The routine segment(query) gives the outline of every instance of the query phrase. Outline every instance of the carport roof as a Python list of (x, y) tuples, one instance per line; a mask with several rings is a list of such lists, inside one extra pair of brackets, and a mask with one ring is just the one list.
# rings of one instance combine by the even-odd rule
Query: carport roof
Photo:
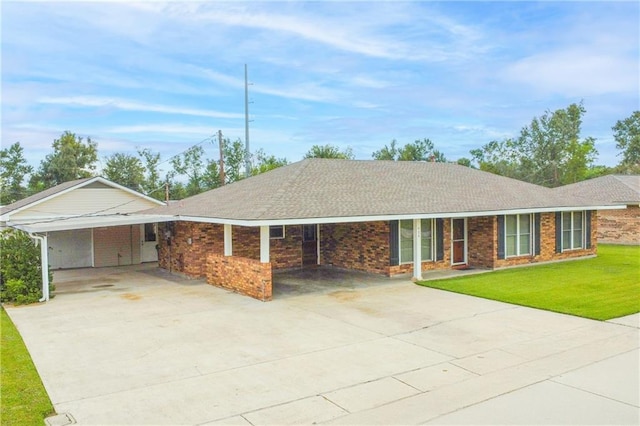
[(438, 163), (320, 159), (307, 159), (200, 194), (170, 205), (147, 210), (142, 213), (169, 215), (185, 220), (252, 225), (360, 221), (428, 217), (457, 217), (507, 213), (555, 211), (562, 210), (607, 208), (607, 206), (595, 206), (591, 200), (561, 194), (551, 189), (496, 175), (452, 163)]

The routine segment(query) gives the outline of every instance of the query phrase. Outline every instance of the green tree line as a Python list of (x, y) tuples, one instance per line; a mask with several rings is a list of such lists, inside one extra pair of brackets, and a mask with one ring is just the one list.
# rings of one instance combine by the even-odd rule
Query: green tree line
[[(158, 199), (163, 199), (168, 186), (170, 199), (180, 199), (245, 178), (245, 146), (241, 140), (222, 139), (224, 171), (217, 159), (207, 158), (202, 142), (175, 156), (165, 159), (149, 148), (137, 149), (136, 154), (118, 152), (104, 158), (104, 167), (98, 171), (98, 145), (90, 138), (85, 139), (66, 130), (52, 145), (52, 152), (45, 156), (36, 170), (26, 162), (23, 147), (17, 142), (0, 150), (0, 204), (4, 205), (67, 181), (94, 176), (98, 173), (110, 180)], [(619, 121), (611, 128), (621, 161), (613, 168), (593, 164), (597, 155), (594, 138), (581, 136), (582, 118), (586, 111), (582, 104), (571, 104), (566, 108), (546, 112), (521, 129), (518, 137), (492, 141), (470, 152), (471, 157), (457, 160), (459, 164), (549, 187), (555, 187), (610, 173), (640, 174), (640, 111), (635, 111), (629, 117)], [(424, 138), (401, 146), (395, 139), (372, 154), (375, 160), (447, 162), (444, 153), (436, 148), (431, 140)], [(290, 163), (286, 158), (278, 158), (261, 150), (249, 154), (252, 176)], [(312, 146), (303, 158), (330, 158), (355, 159), (352, 149), (328, 144)]]

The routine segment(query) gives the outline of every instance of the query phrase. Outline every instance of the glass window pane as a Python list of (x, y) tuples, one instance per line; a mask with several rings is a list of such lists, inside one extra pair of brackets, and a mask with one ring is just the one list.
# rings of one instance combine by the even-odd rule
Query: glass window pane
[(573, 228), (574, 230), (578, 229), (582, 229), (582, 212), (574, 212), (573, 215)]
[(530, 235), (522, 235), (520, 236), (519, 249), (519, 254), (522, 255), (530, 254)]
[(509, 215), (505, 217), (506, 229), (506, 234), (509, 235), (515, 235), (517, 232), (517, 215)]
[(572, 231), (568, 230), (562, 232), (562, 249), (570, 249), (571, 247), (571, 232)]
[(421, 229), (422, 239), (421, 243), (422, 245), (421, 256), (422, 260), (432, 260), (432, 219), (422, 219), (421, 222)]
[(401, 220), (400, 223), (400, 262), (402, 263), (409, 262), (413, 261), (413, 220)]
[(563, 212), (562, 215), (562, 227), (563, 231), (566, 231), (571, 229), (571, 212)]
[(519, 218), (519, 223), (520, 227), (519, 231), (521, 235), (526, 234), (530, 234), (530, 215), (520, 215)]
[(580, 230), (574, 230), (573, 233), (573, 248), (581, 248), (582, 246), (582, 231)]
[(507, 256), (513, 256), (517, 255), (516, 248), (516, 236), (507, 236), (506, 239), (506, 248), (505, 246)]

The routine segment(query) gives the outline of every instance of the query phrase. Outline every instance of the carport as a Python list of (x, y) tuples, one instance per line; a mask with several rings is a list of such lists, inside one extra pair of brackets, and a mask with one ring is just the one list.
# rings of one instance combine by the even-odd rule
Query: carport
[[(48, 301), (50, 297), (49, 292), (49, 233), (63, 231), (72, 237), (75, 233), (80, 234), (84, 231), (98, 229), (105, 233), (125, 227), (150, 223), (151, 224), (163, 222), (173, 218), (159, 215), (116, 214), (114, 215), (84, 216), (53, 219), (49, 221), (24, 221), (16, 223), (7, 222), (6, 226), (25, 232), (40, 246), (41, 254), (42, 278), (42, 287), (43, 295), (40, 301)], [(134, 252), (132, 244), (139, 244), (130, 239), (131, 248), (130, 252), (131, 260), (130, 264), (134, 264), (133, 259)], [(134, 263), (142, 263), (140, 256), (139, 261)]]

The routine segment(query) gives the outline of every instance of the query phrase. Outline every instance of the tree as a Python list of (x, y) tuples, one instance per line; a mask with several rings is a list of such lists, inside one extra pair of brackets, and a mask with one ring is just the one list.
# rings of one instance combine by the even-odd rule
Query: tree
[(225, 139), (224, 147), (225, 177), (226, 183), (231, 183), (243, 179), (245, 176), (245, 154), (246, 152), (244, 143), (239, 138), (232, 143), (227, 139)]
[(206, 189), (203, 182), (205, 165), (204, 154), (205, 156), (203, 145), (196, 145), (191, 147), (182, 154), (174, 157), (170, 160), (174, 170), (179, 175), (185, 175), (188, 179), (184, 189), (186, 196), (196, 195)]
[[(42, 280), (41, 253), (40, 248), (35, 245), (33, 241), (25, 232), (9, 228), (0, 233), (0, 301), (21, 304), (37, 302), (42, 295)], [(49, 290), (53, 293), (53, 274), (49, 270)]]
[(346, 159), (353, 160), (355, 157), (351, 148), (347, 147), (346, 149), (342, 150), (338, 147), (330, 144), (324, 145), (313, 145), (310, 149), (304, 156), (305, 159), (312, 158), (321, 158), (342, 159)]
[(106, 166), (103, 170), (104, 176), (108, 179), (119, 184), (139, 192), (143, 191), (143, 187), (145, 179), (144, 173), (145, 169), (140, 159), (132, 155), (121, 153), (116, 153), (106, 158)]
[(23, 184), (27, 175), (33, 172), (33, 167), (28, 164), (24, 156), (23, 148), (18, 141), (7, 148), (0, 150), (0, 204), (5, 205), (10, 204), (23, 198), (27, 195), (26, 190)]
[(277, 158), (273, 155), (267, 155), (262, 148), (260, 149), (253, 155), (255, 164), (252, 168), (252, 175), (256, 175), (288, 164), (288, 160), (285, 158)]
[(165, 200), (164, 182), (161, 179), (159, 169), (160, 157), (160, 153), (153, 153), (148, 147), (137, 151), (141, 159), (144, 170), (144, 178), (141, 187), (141, 192), (149, 196), (159, 200)]
[(84, 178), (91, 177), (96, 167), (97, 159), (97, 144), (89, 138), (85, 141), (80, 137), (66, 130), (59, 139), (54, 140), (52, 145), (53, 149), (53, 153), (47, 155), (41, 163), (37, 173), (33, 175), (30, 181), (30, 187), (37, 190), (49, 188), (67, 181)]
[(470, 159), (465, 157), (461, 157), (463, 158), (460, 158), (455, 162), (459, 165), (472, 168), (473, 167)]
[(409, 161), (423, 161), (446, 162), (446, 159), (443, 153), (435, 149), (433, 144), (429, 139), (425, 138), (421, 140), (416, 140), (412, 143), (409, 143), (400, 148), (399, 148), (395, 139), (391, 141), (390, 146), (385, 145), (382, 149), (373, 153), (372, 157), (376, 160)]
[(555, 187), (583, 180), (588, 176), (597, 152), (595, 148), (595, 139), (591, 137), (580, 140), (582, 117), (586, 109), (580, 104), (572, 104), (566, 108), (552, 112), (548, 111), (539, 118), (534, 118), (529, 126), (522, 128), (519, 138), (491, 142), (478, 149), (470, 151), (474, 159), (478, 162), (480, 169), (494, 173), (549, 187)]
[(622, 160), (620, 164), (624, 166), (640, 166), (640, 111), (635, 111), (627, 118), (623, 120), (619, 120), (612, 128), (616, 142), (617, 149), (622, 150)]

